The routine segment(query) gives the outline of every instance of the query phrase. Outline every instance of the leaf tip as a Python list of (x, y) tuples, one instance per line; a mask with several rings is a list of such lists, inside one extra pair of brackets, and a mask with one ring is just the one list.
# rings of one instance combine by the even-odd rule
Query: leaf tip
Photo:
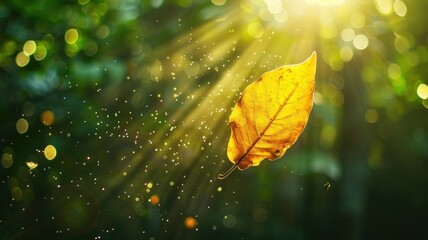
[(300, 64), (308, 66), (311, 70), (312, 69), (314, 74), (315, 74), (317, 62), (317, 55), (316, 51), (313, 51), (311, 55), (303, 62)]
[(316, 51), (313, 51), (311, 55), (308, 59), (307, 61), (314, 61), (316, 63), (317, 58), (317, 54)]

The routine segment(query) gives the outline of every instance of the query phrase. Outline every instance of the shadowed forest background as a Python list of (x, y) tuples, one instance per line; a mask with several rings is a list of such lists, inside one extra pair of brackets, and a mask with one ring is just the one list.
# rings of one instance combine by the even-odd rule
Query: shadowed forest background
[[(428, 30), (426, 26), (428, 1), (422, 0), (100, 0), (37, 1), (9, 0), (0, 2), (0, 239), (372, 239), (428, 239)], [(228, 117), (242, 90), (266, 71), (305, 60), (315, 50), (318, 56), (314, 105), (308, 124), (297, 142), (281, 159), (234, 173), (224, 180), (218, 180), (217, 175), (232, 166), (225, 153), (229, 136)]]

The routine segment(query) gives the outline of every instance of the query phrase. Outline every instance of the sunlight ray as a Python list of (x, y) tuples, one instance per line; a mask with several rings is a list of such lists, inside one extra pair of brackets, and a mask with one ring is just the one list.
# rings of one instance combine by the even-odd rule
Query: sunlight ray
[[(166, 54), (166, 59), (158, 60), (163, 64), (162, 69), (165, 73), (171, 72), (171, 76), (162, 78), (165, 89), (161, 94), (167, 104), (157, 107), (159, 112), (168, 111), (166, 105), (171, 106), (175, 98), (179, 107), (173, 110), (166, 120), (150, 138), (150, 144), (143, 145), (139, 152), (130, 159), (109, 183), (110, 188), (128, 192), (138, 192), (147, 198), (158, 189), (171, 188), (172, 182), (174, 191), (169, 191), (165, 194), (157, 193), (162, 198), (177, 198), (178, 201), (167, 207), (172, 218), (177, 212), (191, 211), (190, 206), (195, 206), (208, 201), (216, 189), (215, 181), (217, 174), (227, 162), (225, 152), (211, 152), (205, 148), (212, 144), (226, 146), (226, 140), (230, 133), (227, 124), (227, 116), (233, 103), (237, 100), (242, 89), (268, 69), (276, 68), (286, 63), (301, 61), (300, 56), (312, 51), (317, 35), (313, 25), (306, 23), (299, 35), (299, 41), (294, 37), (286, 37), (281, 34), (273, 34), (277, 26), (267, 24), (264, 28), (264, 34), (259, 38), (248, 41), (237, 31), (228, 32), (228, 29), (237, 29), (242, 18), (237, 14), (229, 19), (229, 24), (223, 19), (219, 21), (213, 20), (190, 32), (184, 34), (172, 41), (165, 49), (172, 54)], [(185, 68), (192, 64), (199, 65), (194, 75)], [(133, 131), (141, 131), (138, 124), (132, 126)], [(177, 96), (168, 96), (172, 92), (167, 89), (175, 89)], [(216, 77), (211, 71), (217, 71), (218, 79), (212, 79), (206, 76)], [(145, 189), (148, 182), (156, 186), (151, 189)], [(214, 31), (209, 31), (219, 23), (223, 24)], [(205, 174), (200, 173), (202, 168), (209, 169)], [(204, 212), (209, 209), (199, 208), (199, 212)], [(237, 58), (230, 59), (233, 54), (237, 54)], [(180, 201), (186, 199), (187, 205)], [(199, 53), (202, 48), (205, 55)], [(239, 44), (242, 48), (234, 49)], [(153, 146), (158, 146), (154, 151)]]
[[(144, 146), (136, 156), (126, 165), (124, 170), (118, 172), (116, 176), (110, 182), (110, 188), (116, 188), (123, 185), (123, 181), (129, 180), (131, 176), (138, 175), (138, 180), (135, 184), (135, 189), (141, 189), (143, 183), (152, 180), (150, 176), (159, 176), (158, 172), (165, 162), (153, 160), (155, 159), (162, 159), (163, 152), (153, 152), (151, 145), (162, 146), (164, 142), (168, 142), (168, 146), (176, 146), (182, 143), (184, 136), (191, 145), (183, 148), (194, 149), (186, 152), (193, 153), (183, 159), (177, 160), (177, 163), (186, 167), (175, 167), (171, 169), (171, 176), (175, 178), (182, 176), (184, 168), (203, 165), (202, 161), (195, 165), (196, 157), (201, 150), (202, 142), (201, 136), (205, 135), (209, 138), (214, 129), (220, 128), (224, 126), (223, 130), (216, 130), (217, 137), (223, 132), (222, 136), (227, 137), (228, 128), (226, 124), (228, 109), (236, 99), (236, 95), (246, 81), (246, 79), (252, 79), (254, 74), (253, 66), (257, 66), (258, 60), (263, 54), (263, 49), (266, 49), (269, 45), (270, 40), (266, 37), (263, 41), (253, 41), (244, 51), (232, 66), (221, 74), (220, 78), (215, 85), (207, 85), (198, 90), (194, 90), (189, 94), (194, 94), (196, 99), (201, 99), (196, 105), (192, 104), (186, 104), (169, 117), (168, 123), (158, 130), (151, 140), (153, 144)], [(169, 179), (158, 179), (161, 186), (168, 186)], [(212, 168), (212, 176), (214, 176), (222, 164), (217, 164), (215, 168)], [(123, 178), (123, 171), (128, 171), (127, 178)], [(179, 126), (171, 132), (171, 125)], [(150, 171), (144, 172), (145, 166), (149, 166)], [(198, 129), (202, 122), (205, 125), (203, 129)], [(223, 106), (223, 110), (215, 109), (217, 106)], [(188, 174), (199, 174), (196, 172), (192, 171)], [(197, 106), (197, 110), (193, 109)]]

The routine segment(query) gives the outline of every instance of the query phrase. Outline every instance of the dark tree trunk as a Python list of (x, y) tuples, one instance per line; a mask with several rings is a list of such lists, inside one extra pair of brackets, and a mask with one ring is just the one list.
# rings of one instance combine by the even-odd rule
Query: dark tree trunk
[(365, 234), (364, 223), (366, 204), (365, 204), (368, 175), (368, 163), (369, 141), (370, 137), (368, 124), (365, 120), (365, 112), (367, 108), (367, 97), (363, 82), (360, 77), (361, 63), (356, 58), (353, 61), (345, 65), (342, 73), (345, 79), (345, 84), (343, 90), (344, 98), (342, 126), (341, 132), (339, 156), (341, 161), (343, 172), (341, 184), (341, 197), (339, 229), (341, 239), (346, 239), (355, 240), (364, 239)]

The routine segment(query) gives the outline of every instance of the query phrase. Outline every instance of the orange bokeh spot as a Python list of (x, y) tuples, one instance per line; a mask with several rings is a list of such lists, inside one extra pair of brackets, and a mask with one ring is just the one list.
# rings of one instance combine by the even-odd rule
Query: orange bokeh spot
[(50, 126), (54, 123), (55, 119), (54, 113), (52, 111), (48, 110), (44, 111), (41, 115), (40, 120), (41, 118), (41, 123), (46, 126)]
[(186, 218), (184, 222), (185, 227), (189, 229), (191, 229), (195, 228), (197, 224), (197, 220), (194, 217), (190, 216)]
[(151, 204), (155, 205), (159, 204), (160, 200), (159, 196), (155, 194), (151, 196), (150, 199)]

